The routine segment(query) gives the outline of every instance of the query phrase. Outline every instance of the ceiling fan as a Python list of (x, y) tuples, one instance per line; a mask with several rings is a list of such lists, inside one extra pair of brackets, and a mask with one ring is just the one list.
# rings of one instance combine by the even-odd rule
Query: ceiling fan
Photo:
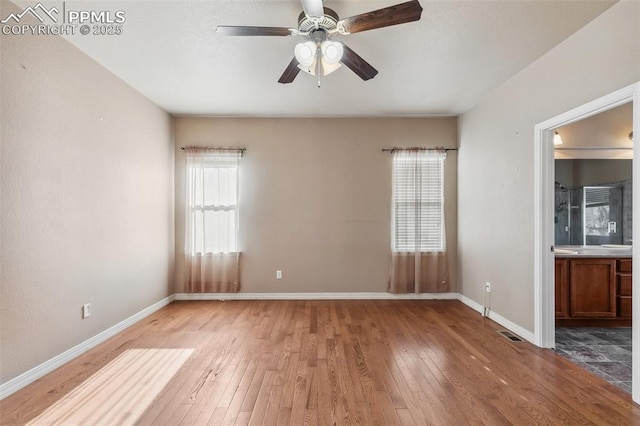
[(378, 71), (343, 43), (330, 40), (334, 34), (345, 35), (419, 20), (423, 10), (418, 1), (414, 0), (342, 19), (331, 9), (323, 6), (322, 0), (301, 0), (303, 11), (298, 17), (298, 28), (249, 26), (218, 26), (216, 31), (223, 36), (289, 36), (296, 35), (303, 36), (306, 40), (295, 46), (293, 58), (277, 82), (285, 84), (293, 82), (301, 70), (317, 77), (317, 83), (319, 88), (321, 76), (329, 74), (344, 64), (362, 79), (366, 81), (376, 76)]

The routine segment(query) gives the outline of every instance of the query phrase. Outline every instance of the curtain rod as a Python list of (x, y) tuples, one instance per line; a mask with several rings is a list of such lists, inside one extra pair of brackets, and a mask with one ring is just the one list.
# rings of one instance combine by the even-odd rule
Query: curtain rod
[(581, 151), (582, 150), (586, 151), (595, 150), (601, 150), (605, 151), (612, 150), (633, 150), (633, 147), (575, 147), (573, 148), (569, 147), (566, 147), (562, 148), (554, 148), (554, 150), (559, 151), (570, 151), (577, 150)]
[(239, 151), (243, 155), (246, 150), (246, 148), (242, 148), (222, 147), (206, 147), (188, 146), (186, 147), (184, 146), (179, 149), (183, 150), (190, 149), (190, 148), (199, 149), (208, 149), (226, 151)]
[(435, 151), (456, 151), (459, 149), (455, 148), (447, 148), (439, 147), (433, 148), (415, 147), (405, 148), (396, 147), (392, 148), (384, 148), (380, 151), (385, 152), (390, 152), (392, 153), (396, 151), (409, 150), (419, 150), (430, 151), (428, 150)]

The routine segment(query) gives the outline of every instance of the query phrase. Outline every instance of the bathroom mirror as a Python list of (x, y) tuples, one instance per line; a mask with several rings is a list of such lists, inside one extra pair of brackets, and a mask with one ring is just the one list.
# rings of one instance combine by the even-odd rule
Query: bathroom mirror
[(555, 197), (554, 226), (555, 244), (560, 246), (607, 245), (632, 245), (632, 180), (633, 142), (629, 135), (632, 130), (632, 113), (633, 105), (629, 102), (576, 122), (555, 129), (558, 140), (554, 142), (555, 170)]
[(570, 160), (556, 160), (555, 216), (555, 245), (632, 245), (632, 160), (572, 159)]

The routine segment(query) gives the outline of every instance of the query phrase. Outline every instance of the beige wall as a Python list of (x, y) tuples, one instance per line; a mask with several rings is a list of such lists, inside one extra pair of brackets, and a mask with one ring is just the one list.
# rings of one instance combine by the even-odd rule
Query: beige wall
[[(242, 292), (384, 292), (387, 288), (390, 240), (391, 156), (380, 151), (383, 147), (402, 146), (457, 147), (457, 118), (409, 119), (282, 119), (260, 118), (175, 118), (176, 160), (176, 261), (177, 268), (176, 291), (182, 293), (184, 278), (182, 255), (184, 251), (184, 156), (179, 147), (191, 145), (204, 146), (242, 146), (248, 148), (241, 162), (240, 215), (242, 262)], [(446, 164), (446, 209), (448, 246), (451, 253), (451, 275), (455, 284), (456, 220), (456, 152), (450, 152)], [(283, 280), (275, 280), (276, 269), (283, 270)]]
[(619, 160), (603, 159), (577, 159), (575, 160), (555, 160), (555, 180), (567, 188), (589, 185), (593, 185), (618, 182), (632, 179), (632, 165), (633, 161), (624, 159)]
[(534, 125), (542, 121), (640, 80), (640, 2), (621, 1), (497, 89), (486, 99), (460, 118), (461, 149), (459, 153), (458, 245), (459, 283), (462, 294), (481, 304), (484, 282), (492, 282), (492, 309), (509, 320), (533, 332), (534, 310), (534, 194)]
[[(5, 382), (84, 341), (173, 293), (173, 148), (170, 116), (60, 37), (50, 36), (1, 36), (0, 95), (1, 150), (0, 171), (0, 359), (0, 382)], [(89, 319), (81, 319), (81, 305), (92, 302), (93, 314)], [(9, 2), (1, 1), (0, 16), (19, 11)]]
[(594, 147), (599, 148), (605, 147), (626, 148), (632, 148), (633, 144), (628, 136), (633, 128), (633, 104), (630, 102), (622, 105), (557, 129), (563, 140), (563, 144), (556, 147), (559, 148), (572, 148), (576, 147), (585, 148), (590, 148)]
[[(554, 154), (555, 159), (633, 159), (633, 143), (628, 137), (633, 128), (633, 103), (629, 102), (620, 106), (556, 129), (562, 137), (563, 144), (556, 147)], [(601, 149), (603, 148), (616, 148), (614, 149)]]

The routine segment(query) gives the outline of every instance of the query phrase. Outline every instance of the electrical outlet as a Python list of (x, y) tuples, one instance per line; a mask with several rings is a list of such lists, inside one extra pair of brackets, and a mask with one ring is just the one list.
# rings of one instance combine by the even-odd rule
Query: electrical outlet
[(492, 292), (491, 291), (491, 284), (490, 282), (486, 282), (485, 285), (485, 291), (488, 293)]
[(83, 305), (82, 310), (82, 315), (83, 319), (88, 318), (90, 315), (91, 317), (91, 303), (86, 303), (88, 304)]
[(282, 274), (282, 270), (277, 270), (276, 273), (276, 279), (280, 280), (280, 278), (281, 280), (283, 276)]

